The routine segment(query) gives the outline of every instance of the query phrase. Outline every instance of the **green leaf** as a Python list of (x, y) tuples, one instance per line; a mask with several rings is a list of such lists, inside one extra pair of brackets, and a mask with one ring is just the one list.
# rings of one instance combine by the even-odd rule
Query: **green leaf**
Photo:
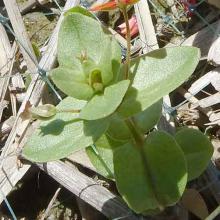
[(92, 144), (104, 133), (108, 126), (108, 119), (99, 120), (93, 121), (84, 121), (79, 119), (77, 114), (68, 112), (68, 111), (81, 108), (85, 105), (85, 101), (80, 101), (70, 97), (68, 97), (61, 102), (57, 107), (57, 111), (67, 111), (62, 113), (58, 113), (50, 120), (42, 122), (40, 126), (28, 140), (26, 144), (23, 151), (23, 155), (26, 159), (37, 162), (44, 162), (56, 160), (63, 158), (69, 155), (75, 151), (79, 150), (88, 146)]
[(72, 69), (63, 67), (59, 67), (50, 71), (50, 76), (57, 87), (66, 94), (75, 98), (83, 100), (90, 100), (94, 93), (93, 89), (86, 83), (86, 79), (84, 75), (79, 73), (76, 69)]
[(106, 34), (106, 38), (103, 43), (102, 53), (101, 58), (99, 62), (99, 68), (101, 69), (102, 81), (105, 86), (109, 84), (113, 79), (114, 75), (113, 77), (112, 64), (111, 59), (109, 59), (109, 53), (111, 56), (112, 50), (112, 45), (109, 41), (109, 38)]
[(127, 141), (131, 139), (132, 139), (132, 135), (124, 120), (117, 115), (117, 113), (111, 116), (111, 118), (110, 123), (108, 129), (106, 133), (113, 139), (119, 141)]
[(180, 198), (185, 188), (187, 181), (186, 162), (182, 151), (172, 136), (164, 132), (157, 131), (150, 134), (142, 146), (137, 146), (131, 142), (119, 147), (114, 150), (114, 170), (117, 187), (121, 195), (133, 210), (138, 213), (146, 213), (159, 208), (161, 210), (166, 206), (174, 205)]
[[(85, 60), (88, 59), (92, 60), (97, 66), (97, 69), (99, 65), (104, 68), (102, 74), (105, 74), (106, 69), (108, 73), (114, 71), (118, 72), (121, 61), (121, 54), (120, 47), (113, 38), (108, 36), (104, 31), (100, 23), (97, 21), (87, 16), (83, 15), (79, 13), (72, 13), (65, 17), (63, 21), (59, 32), (58, 45), (58, 61), (61, 66), (71, 67), (75, 68), (76, 66), (80, 67), (82, 64), (82, 60), (79, 59), (83, 53), (85, 56)], [(104, 78), (104, 84), (110, 81), (108, 78), (106, 81), (106, 74)], [(103, 60), (105, 60), (107, 67), (102, 65)], [(115, 63), (117, 63), (117, 67), (115, 70)], [(108, 49), (111, 45), (110, 51)]]
[(30, 113), (31, 113), (33, 118), (40, 119), (45, 118), (49, 118), (55, 115), (56, 115), (57, 111), (55, 106), (50, 104), (47, 104), (43, 105), (35, 107), (31, 107), (30, 109)]
[(79, 6), (74, 6), (76, 7), (73, 7), (68, 10), (64, 13), (64, 16), (67, 16), (74, 13), (79, 13), (81, 14), (95, 19), (95, 17), (91, 12), (84, 8)]
[(86, 152), (92, 163), (96, 169), (98, 173), (109, 179), (114, 179), (114, 174), (113, 155), (113, 149), (118, 146), (122, 144), (122, 142), (117, 142), (113, 140), (108, 136), (106, 135), (102, 135), (93, 146), (88, 146), (90, 147), (86, 148)]
[(213, 147), (211, 143), (207, 137), (200, 131), (194, 129), (188, 128), (184, 128), (182, 129), (176, 133), (175, 137), (177, 142), (180, 146), (184, 152), (187, 163), (188, 171), (188, 179), (189, 181), (196, 178), (202, 174), (206, 168), (210, 160), (213, 153)]
[[(133, 122), (134, 120), (136, 126), (140, 129), (141, 132), (146, 133), (156, 125), (159, 120), (161, 116), (162, 110), (162, 100), (160, 100), (149, 107), (142, 112), (139, 113), (133, 116)], [(106, 133), (112, 138), (119, 141), (127, 141), (131, 139), (132, 139), (132, 135), (123, 118), (122, 118), (116, 113), (112, 115), (108, 129)]]
[(130, 82), (129, 80), (124, 80), (112, 85), (105, 88), (104, 93), (105, 94), (96, 95), (92, 98), (82, 110), (80, 114), (80, 118), (87, 120), (94, 120), (107, 117), (108, 116), (114, 112), (121, 103), (124, 96), (129, 86)]
[(199, 49), (192, 47), (174, 47), (172, 48), (165, 48), (156, 50), (149, 53), (141, 57), (135, 59), (131, 62), (131, 66), (130, 73), (133, 80), (132, 87), (128, 91), (121, 106), (119, 107), (118, 112), (121, 116), (128, 117), (146, 109), (148, 107), (179, 86), (192, 74), (196, 67), (199, 61), (200, 55)]
[(133, 118), (136, 124), (140, 129), (143, 133), (146, 133), (155, 126), (158, 122), (161, 116), (162, 112), (162, 100), (160, 100), (158, 101), (146, 109), (142, 112), (139, 113), (135, 115), (134, 116)]
[(41, 55), (41, 52), (39, 47), (36, 42), (32, 42), (32, 44), (31, 42), (34, 53), (38, 60), (39, 58), (40, 60)]

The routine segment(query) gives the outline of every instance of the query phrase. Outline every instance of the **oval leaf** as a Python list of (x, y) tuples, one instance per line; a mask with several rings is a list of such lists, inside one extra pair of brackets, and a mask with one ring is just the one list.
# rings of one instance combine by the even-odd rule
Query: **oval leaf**
[(130, 73), (133, 78), (132, 86), (128, 91), (126, 95), (122, 104), (118, 110), (119, 114), (125, 117), (128, 117), (137, 113), (144, 110), (160, 99), (165, 95), (169, 93), (179, 86), (192, 74), (196, 67), (199, 61), (200, 55), (199, 49), (192, 47), (175, 47), (173, 48), (165, 48), (156, 50), (149, 53), (141, 57), (137, 58), (132, 61)]
[(79, 13), (86, 16), (90, 17), (94, 19), (96, 19), (96, 17), (91, 12), (80, 6), (76, 6), (71, 8), (70, 9), (65, 12), (64, 11), (64, 16), (67, 16), (74, 13)]
[(79, 74), (76, 70), (63, 67), (59, 67), (50, 71), (50, 76), (57, 87), (66, 94), (75, 98), (83, 100), (88, 100), (93, 96), (94, 92), (92, 88), (86, 83), (86, 81), (85, 77), (83, 73)]
[(107, 178), (114, 179), (114, 174), (113, 155), (113, 149), (119, 145), (123, 144), (121, 142), (117, 142), (113, 140), (109, 137), (107, 135), (103, 135), (98, 139), (94, 145), (87, 148), (86, 147), (86, 152), (92, 163), (96, 169), (98, 173), (102, 175)]
[(159, 208), (161, 211), (166, 206), (175, 204), (180, 198), (185, 188), (187, 181), (186, 163), (183, 152), (172, 137), (166, 133), (157, 131), (150, 134), (142, 147), (134, 145), (133, 143), (128, 143), (114, 150), (114, 170), (117, 187), (121, 195), (133, 210), (138, 213), (147, 213), (147, 211), (151, 211)]
[(94, 120), (107, 117), (108, 116), (114, 112), (121, 103), (124, 96), (129, 86), (130, 82), (129, 80), (124, 80), (112, 85), (105, 88), (104, 93), (103, 95), (95, 95), (87, 104), (82, 110), (80, 114), (80, 118), (87, 120)]
[(193, 189), (186, 189), (181, 200), (182, 205), (189, 211), (202, 220), (206, 219), (206, 218), (209, 214), (209, 212), (206, 203), (203, 198), (197, 190)]
[(57, 111), (55, 106), (50, 104), (46, 104), (44, 105), (43, 105), (35, 107), (31, 107), (30, 110), (29, 110), (33, 118), (39, 119), (43, 119), (52, 117), (52, 116), (56, 115)]
[(189, 181), (195, 178), (196, 178), (202, 174), (206, 168), (210, 160), (213, 153), (213, 147), (210, 141), (209, 140), (201, 131), (189, 128), (184, 128), (182, 129), (176, 133), (175, 137), (177, 142), (180, 146), (184, 152), (187, 163), (188, 171), (188, 179)]
[(111, 116), (111, 118), (109, 126), (106, 133), (113, 139), (119, 141), (127, 141), (132, 138), (132, 135), (124, 120), (117, 115), (117, 113), (115, 113), (115, 114)]
[[(113, 79), (112, 72), (113, 71), (113, 74), (117, 74), (121, 61), (121, 52), (120, 47), (116, 40), (105, 33), (100, 23), (96, 20), (92, 18), (82, 14), (78, 13), (71, 13), (65, 17), (63, 21), (59, 32), (58, 43), (58, 60), (60, 65), (71, 68), (76, 66), (81, 67), (81, 62), (79, 58), (84, 54), (84, 59), (92, 59), (97, 66), (103, 67), (103, 72), (101, 68), (103, 76), (104, 84), (110, 81), (109, 78)], [(106, 67), (101, 63), (106, 62)], [(105, 75), (110, 72), (110, 75)], [(117, 63), (117, 65), (114, 64)]]
[(143, 133), (146, 133), (155, 126), (158, 122), (162, 114), (162, 105), (163, 101), (161, 100), (159, 100), (159, 101), (155, 103), (146, 109), (144, 111), (137, 114), (133, 116), (133, 118), (136, 124), (140, 129)]
[[(23, 151), (23, 155), (26, 159), (37, 162), (44, 162), (56, 160), (63, 158), (69, 155), (75, 151), (79, 150), (88, 146), (92, 144), (104, 133), (108, 126), (108, 119), (99, 120), (95, 121), (83, 121), (78, 118), (78, 114), (74, 113), (62, 112), (64, 113), (58, 113), (50, 120), (41, 123), (40, 126), (28, 140), (25, 146)], [(73, 109), (77, 109), (81, 108), (85, 105), (85, 101), (80, 101), (70, 97), (69, 97), (60, 102), (60, 103), (57, 107), (57, 111), (68, 111)]]
[[(140, 130), (141, 132), (146, 133), (156, 125), (160, 118), (162, 113), (162, 100), (160, 100), (148, 108), (141, 112), (133, 116), (133, 121), (134, 119), (135, 124)], [(119, 141), (127, 141), (131, 139), (132, 139), (132, 135), (123, 118), (122, 118), (116, 113), (112, 115), (108, 129), (106, 133), (112, 138)]]

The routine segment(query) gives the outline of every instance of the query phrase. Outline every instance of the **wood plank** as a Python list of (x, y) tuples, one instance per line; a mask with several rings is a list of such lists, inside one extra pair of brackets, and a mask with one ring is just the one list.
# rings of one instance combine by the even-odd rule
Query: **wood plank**
[[(19, 179), (21, 179), (28, 169), (29, 169), (30, 165), (25, 165), (20, 169), (17, 168), (17, 152), (20, 146), (22, 148), (22, 140), (26, 138), (26, 132), (28, 131), (30, 120), (22, 120), (21, 116), (25, 109), (27, 103), (31, 103), (32, 105), (36, 105), (40, 102), (42, 94), (44, 90), (45, 82), (40, 79), (39, 75), (35, 74), (29, 87), (28, 88), (25, 98), (18, 112), (14, 125), (4, 146), (1, 153), (0, 162), (0, 186), (5, 196), (10, 192)], [(59, 28), (63, 18), (63, 14), (60, 18), (52, 36), (48, 44), (47, 50), (45, 52), (41, 60), (39, 65), (46, 70), (50, 70), (54, 66), (56, 59), (56, 49), (58, 33)], [(64, 11), (78, 4), (80, 2), (77, 0), (67, 0)], [(3, 199), (0, 194), (0, 204)]]
[(148, 1), (146, 0), (141, 0), (134, 6), (135, 8), (135, 12), (137, 19), (140, 36), (141, 41), (142, 45), (143, 53), (146, 53), (159, 48), (156, 36), (155, 31), (152, 20), (149, 8)]
[[(13, 64), (13, 58), (15, 54), (16, 49), (15, 44), (12, 50), (7, 34), (1, 23), (0, 26), (0, 69), (0, 77), (4, 77), (7, 74), (11, 75), (10, 74), (9, 72), (11, 72)], [(6, 77), (1, 79), (0, 80), (0, 106), (2, 106), (5, 101), (5, 97), (8, 86), (9, 85), (10, 77)], [(1, 121), (2, 115), (4, 108), (2, 108), (0, 107), (0, 123)]]
[[(18, 43), (20, 44), (21, 43), (23, 45), (20, 45), (20, 49), (26, 62), (28, 70), (32, 73), (34, 72), (36, 68), (35, 63), (37, 63), (37, 59), (34, 53), (32, 46), (25, 28), (24, 23), (17, 4), (16, 0), (3, 0), (4, 3), (11, 23), (16, 36), (19, 41)], [(31, 53), (32, 58), (31, 60), (29, 53), (30, 55)], [(22, 48), (25, 47), (26, 49)]]
[(104, 187), (96, 182), (92, 179), (78, 171), (76, 167), (68, 165), (60, 161), (55, 162), (51, 162), (44, 164), (37, 164), (37, 166), (70, 191), (78, 197), (80, 198), (102, 213), (110, 219), (121, 218), (123, 219), (136, 220), (140, 219), (140, 216), (134, 215), (131, 211), (121, 199), (112, 193)]
[[(166, 47), (178, 46), (182, 45), (183, 46), (194, 46), (200, 48), (202, 57), (202, 59), (207, 59), (208, 53), (210, 48), (213, 43), (218, 37), (218, 33), (217, 31), (214, 33), (211, 29), (210, 31), (210, 27), (207, 27), (203, 29), (192, 35), (188, 38), (181, 42), (177, 44), (171, 43), (167, 44)], [(220, 29), (220, 20), (219, 20), (212, 24), (210, 24), (214, 30), (218, 30)]]

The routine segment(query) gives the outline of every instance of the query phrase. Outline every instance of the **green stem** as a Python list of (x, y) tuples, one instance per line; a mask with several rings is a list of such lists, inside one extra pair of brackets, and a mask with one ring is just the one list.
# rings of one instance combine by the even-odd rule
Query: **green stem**
[(143, 146), (145, 138), (143, 133), (140, 131), (132, 118), (129, 118), (125, 120), (125, 122), (127, 125), (133, 136), (136, 143), (137, 147), (141, 149)]
[(125, 6), (126, 7), (122, 7), (121, 10), (123, 14), (126, 26), (126, 30), (127, 36), (126, 34), (127, 46), (127, 51), (126, 55), (125, 68), (125, 79), (128, 79), (129, 77), (130, 64), (131, 56), (131, 36), (130, 32), (129, 21), (127, 11), (127, 7)]
[(125, 120), (125, 122), (127, 125), (135, 141), (135, 144), (139, 151), (141, 155), (143, 162), (145, 165), (145, 173), (149, 180), (150, 180), (149, 183), (153, 191), (157, 202), (158, 208), (159, 209), (162, 211), (164, 210), (164, 208), (162, 204), (160, 204), (159, 199), (158, 197), (156, 188), (155, 188), (153, 176), (149, 168), (149, 165), (146, 157), (145, 156), (144, 147), (145, 137), (142, 131), (140, 131), (140, 130), (133, 119), (131, 118), (129, 118)]

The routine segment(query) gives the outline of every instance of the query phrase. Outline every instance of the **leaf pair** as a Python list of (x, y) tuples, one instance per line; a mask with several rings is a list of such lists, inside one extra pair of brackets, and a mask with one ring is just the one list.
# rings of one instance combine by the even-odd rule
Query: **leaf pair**
[(86, 121), (79, 119), (79, 114), (75, 113), (68, 112), (68, 110), (77, 109), (81, 108), (85, 105), (85, 101), (80, 101), (70, 97), (65, 98), (57, 107), (58, 113), (54, 117), (49, 120), (41, 122), (40, 126), (35, 132), (28, 140), (23, 151), (23, 156), (26, 158), (36, 162), (44, 162), (57, 160), (65, 157), (78, 150), (83, 149), (88, 146), (92, 144), (105, 132), (108, 127), (109, 122), (108, 118), (92, 121)]
[(145, 214), (151, 214), (162, 210), (167, 206), (175, 204), (181, 197), (185, 189), (187, 181), (189, 181), (200, 176), (205, 169), (213, 153), (213, 148), (208, 138), (199, 131), (193, 129), (183, 128), (174, 137), (162, 131), (155, 131), (149, 134), (142, 147), (138, 146), (131, 140), (125, 143), (121, 142), (116, 142), (109, 137), (103, 135), (96, 143), (96, 152), (90, 146), (86, 151), (94, 165), (100, 173), (108, 178), (115, 179), (119, 192), (128, 204), (135, 212)]

